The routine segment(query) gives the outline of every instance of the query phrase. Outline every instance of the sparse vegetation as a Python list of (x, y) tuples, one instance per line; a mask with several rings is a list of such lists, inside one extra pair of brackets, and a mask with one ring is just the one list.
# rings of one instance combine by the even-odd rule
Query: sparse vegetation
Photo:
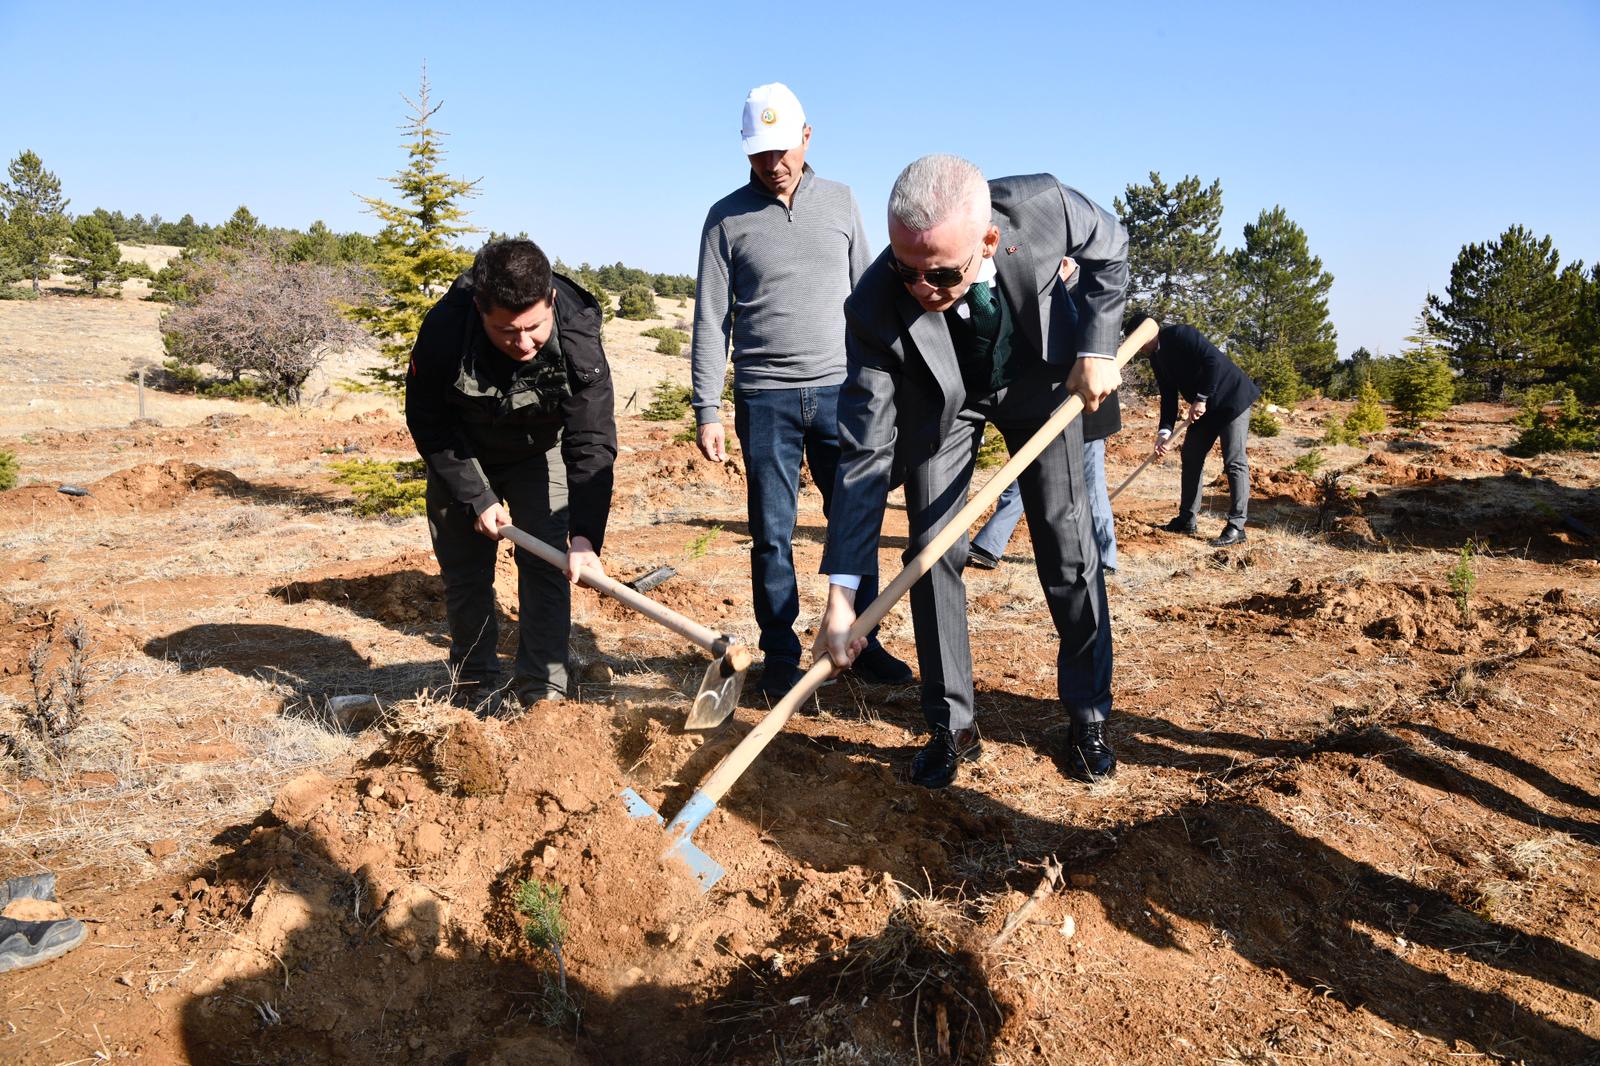
[(425, 465), (422, 460), (383, 461), (357, 459), (333, 462), (330, 467), (335, 471), (334, 481), (349, 487), (356, 497), (355, 511), (360, 515), (402, 518), (423, 514), (425, 509)]
[(19, 473), (19, 465), (14, 453), (10, 451), (0, 451), (0, 491), (8, 490), (16, 486)]
[(88, 682), (87, 666), (89, 646), (87, 630), (83, 622), (75, 619), (63, 628), (66, 663), (53, 671), (48, 667), (55, 649), (52, 640), (43, 640), (34, 645), (27, 658), (31, 695), (31, 701), (23, 705), (21, 712), (22, 734), (0, 733), (0, 753), (15, 759), (25, 772), (34, 775), (45, 774), (51, 761), (59, 765), (65, 755), (69, 738), (82, 723)]
[(705, 555), (711, 545), (724, 529), (720, 524), (714, 524), (703, 533), (694, 538), (689, 545), (686, 553), (689, 559), (696, 559)]
[(1277, 437), (1281, 431), (1281, 424), (1275, 416), (1263, 408), (1257, 408), (1252, 410), (1248, 425), (1250, 434), (1264, 438)]
[(1291, 465), (1290, 470), (1309, 476), (1314, 476), (1324, 463), (1324, 456), (1320, 449), (1313, 448), (1298, 456)]
[(1447, 574), (1447, 582), (1463, 622), (1471, 618), (1471, 597), (1476, 584), (1475, 545), (1470, 539), (1460, 549), (1455, 563)]
[(691, 391), (689, 387), (675, 383), (668, 379), (661, 379), (654, 388), (652, 401), (641, 414), (642, 418), (649, 421), (676, 421), (683, 418), (688, 414)]
[(1529, 456), (1555, 451), (1592, 451), (1600, 447), (1600, 420), (1582, 406), (1571, 388), (1564, 386), (1530, 389), (1516, 423), (1524, 429), (1508, 450), (1514, 455)]
[(990, 423), (985, 428), (976, 461), (976, 468), (981, 469), (996, 468), (1004, 464), (1010, 454), (1004, 440), (997, 427)]
[(656, 326), (641, 331), (641, 336), (658, 340), (656, 351), (661, 354), (672, 355), (680, 355), (683, 346), (689, 342), (691, 336), (681, 330), (667, 326)]
[(1319, 532), (1325, 532), (1331, 529), (1345, 503), (1345, 495), (1341, 486), (1342, 470), (1329, 470), (1324, 472), (1318, 482), (1318, 509), (1316, 527)]

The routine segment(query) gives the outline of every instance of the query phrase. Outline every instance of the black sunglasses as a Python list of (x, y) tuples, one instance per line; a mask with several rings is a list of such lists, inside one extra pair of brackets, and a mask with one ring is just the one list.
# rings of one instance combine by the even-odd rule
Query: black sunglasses
[(905, 285), (910, 286), (921, 280), (934, 288), (943, 289), (951, 288), (960, 283), (977, 254), (975, 251), (961, 267), (942, 267), (925, 270), (918, 270), (905, 266), (891, 253), (890, 259), (892, 267)]

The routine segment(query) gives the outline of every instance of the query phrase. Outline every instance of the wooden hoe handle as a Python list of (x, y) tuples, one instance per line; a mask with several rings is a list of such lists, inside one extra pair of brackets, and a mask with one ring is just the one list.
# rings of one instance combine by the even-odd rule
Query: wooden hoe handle
[[(741, 645), (616, 581), (604, 575), (585, 570), (580, 574), (580, 582), (622, 603), (715, 655), (722, 656), (732, 649), (744, 660), (744, 665), (734, 664), (736, 671), (748, 666), (749, 654)], [(501, 535), (551, 565), (564, 570), (567, 564), (565, 553), (513, 526), (500, 528)]]

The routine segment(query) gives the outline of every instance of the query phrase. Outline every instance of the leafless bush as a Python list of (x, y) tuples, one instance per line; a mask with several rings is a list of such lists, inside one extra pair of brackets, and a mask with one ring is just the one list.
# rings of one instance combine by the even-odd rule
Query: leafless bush
[(189, 305), (176, 307), (163, 318), (161, 329), (170, 352), (183, 364), (208, 364), (235, 377), (246, 371), (260, 377), (276, 402), (299, 403), (303, 384), (330, 352), (360, 342), (366, 334), (342, 314), (341, 308), (355, 301), (367, 283), (367, 274), (354, 267), (282, 260), (265, 247), (255, 247), (204, 260), (196, 269), (198, 297)]
[(89, 642), (86, 628), (81, 621), (74, 621), (63, 629), (67, 646), (67, 664), (51, 673), (48, 666), (52, 650), (51, 641), (41, 641), (30, 652), (28, 659), (32, 701), (22, 706), (19, 716), (23, 734), (0, 733), (0, 751), (17, 760), (28, 773), (40, 773), (44, 768), (42, 755), (46, 752), (58, 761), (65, 755), (67, 739), (81, 724), (88, 681), (87, 665)]
[(1326, 532), (1332, 528), (1345, 503), (1343, 488), (1341, 484), (1342, 471), (1331, 470), (1324, 473), (1318, 482), (1319, 492), (1319, 504), (1316, 522), (1316, 527), (1319, 532)]

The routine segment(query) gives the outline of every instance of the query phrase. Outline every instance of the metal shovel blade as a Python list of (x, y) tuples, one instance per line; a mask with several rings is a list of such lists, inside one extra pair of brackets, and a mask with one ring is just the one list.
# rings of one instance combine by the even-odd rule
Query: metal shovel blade
[[(692, 842), (692, 833), (716, 805), (698, 791), (666, 830), (668, 845), (661, 854), (662, 861), (679, 860), (689, 868), (702, 892), (708, 892), (725, 874), (725, 868)], [(663, 817), (632, 788), (623, 788), (619, 794), (630, 817), (638, 819), (650, 818), (658, 825), (665, 823)]]
[[(746, 670), (737, 668), (730, 658), (736, 653), (731, 649), (709, 664), (684, 725), (685, 730), (709, 730), (720, 726), (732, 715), (742, 691)], [(748, 653), (742, 657), (748, 666)]]

